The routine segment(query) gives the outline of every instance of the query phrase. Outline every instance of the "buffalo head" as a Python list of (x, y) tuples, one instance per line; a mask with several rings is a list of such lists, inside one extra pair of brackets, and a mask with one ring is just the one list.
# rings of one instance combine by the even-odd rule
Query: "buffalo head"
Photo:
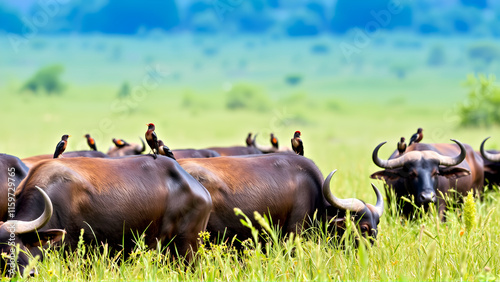
[[(9, 220), (0, 224), (0, 253), (4, 253), (4, 259), (0, 260), (1, 269), (7, 269), (9, 275), (14, 275), (19, 268), (20, 273), (23, 273), (24, 269), (29, 263), (29, 259), (27, 251), (34, 255), (42, 255), (38, 247), (46, 245), (49, 241), (53, 243), (61, 240), (65, 231), (60, 229), (40, 230), (50, 220), (53, 211), (53, 207), (50, 199), (46, 193), (40, 188), (35, 186), (42, 195), (44, 200), (44, 211), (38, 218), (30, 221), (16, 220)], [(19, 244), (20, 251), (16, 261), (15, 259), (16, 247)], [(33, 270), (30, 272), (33, 274)]]
[(440, 177), (451, 178), (456, 178), (469, 175), (470, 171), (464, 168), (455, 166), (463, 162), (466, 156), (466, 150), (463, 144), (456, 140), (452, 139), (460, 148), (460, 155), (453, 157), (445, 156), (431, 150), (411, 150), (396, 158), (387, 160), (383, 160), (378, 157), (379, 148), (387, 142), (384, 142), (378, 145), (373, 152), (372, 157), (374, 163), (385, 170), (376, 172), (371, 175), (371, 178), (378, 179), (384, 179), (389, 186), (391, 186), (398, 198), (402, 196), (415, 199), (417, 206), (421, 206), (425, 207), (430, 203), (437, 203), (437, 190)]
[(375, 206), (365, 203), (357, 198), (343, 199), (339, 199), (333, 195), (330, 189), (330, 181), (336, 170), (334, 170), (327, 177), (323, 184), (323, 195), (331, 207), (327, 207), (327, 211), (328, 220), (334, 220), (336, 227), (344, 228), (344, 226), (346, 211), (349, 211), (353, 218), (353, 222), (357, 225), (362, 235), (366, 238), (370, 238), (372, 243), (373, 243), (377, 235), (377, 227), (384, 210), (384, 201), (382, 195), (375, 185), (372, 184), (373, 189), (377, 197), (377, 201)]

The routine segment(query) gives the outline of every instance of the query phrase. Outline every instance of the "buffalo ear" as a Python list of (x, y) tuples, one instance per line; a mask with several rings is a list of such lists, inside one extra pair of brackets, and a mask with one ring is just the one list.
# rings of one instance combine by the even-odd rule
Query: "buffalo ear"
[(332, 206), (327, 206), (326, 209), (327, 218), (328, 222), (333, 224), (338, 227), (340, 226), (344, 227), (345, 217), (346, 216), (340, 216), (339, 213), (339, 209)]
[(334, 225), (338, 228), (344, 229), (346, 228), (345, 225), (345, 217), (336, 217), (331, 220), (331, 221), (333, 224)]
[(44, 246), (50, 241), (51, 244), (61, 241), (63, 237), (66, 233), (66, 231), (61, 229), (50, 229), (46, 230), (37, 232), (32, 232), (27, 234), (23, 234), (21, 238), (24, 245), (29, 248), (32, 247)]
[(485, 173), (488, 173), (495, 174), (499, 173), (499, 169), (498, 165), (484, 165), (484, 167), (483, 168)]
[(391, 180), (395, 180), (399, 178), (400, 177), (399, 174), (394, 171), (387, 170), (383, 170), (373, 173), (370, 177), (370, 178), (375, 179), (385, 180), (386, 181)]
[(444, 176), (448, 178), (457, 178), (465, 176), (470, 175), (470, 171), (464, 168), (458, 167), (447, 167), (439, 170), (439, 175)]

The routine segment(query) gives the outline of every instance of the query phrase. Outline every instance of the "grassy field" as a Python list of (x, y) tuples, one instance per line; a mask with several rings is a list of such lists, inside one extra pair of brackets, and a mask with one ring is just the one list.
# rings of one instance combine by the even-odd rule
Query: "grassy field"
[(429, 280), (467, 280), (494, 281), (499, 279), (498, 267), (500, 266), (498, 241), (499, 229), (495, 222), (495, 218), (500, 215), (494, 206), (498, 205), (499, 196), (489, 195), (484, 202), (476, 204), (476, 227), (467, 229), (462, 221), (463, 216), (452, 215), (445, 224), (441, 223), (434, 212), (415, 222), (402, 221), (396, 217), (385, 216), (379, 227), (380, 233), (375, 245), (363, 245), (358, 249), (354, 249), (347, 238), (348, 247), (342, 249), (335, 247), (331, 238), (317, 230), (311, 230), (309, 237), (294, 236), (278, 239), (279, 243), (272, 244), (273, 231), (265, 232), (270, 239), (264, 246), (249, 239), (242, 253), (236, 252), (224, 244), (210, 244), (205, 241), (197, 253), (196, 260), (190, 268), (178, 261), (170, 262), (169, 257), (156, 250), (146, 250), (141, 243), (126, 261), (118, 255), (110, 254), (105, 245), (99, 249), (82, 247), (68, 256), (63, 255), (64, 250), (46, 251), (46, 259), (41, 263), (36, 264), (39, 274), (35, 280), (51, 281), (70, 280), (130, 280), (245, 281), (301, 281), (316, 280), (320, 281), (337, 280), (371, 281), (376, 280), (418, 281)]
[[(461, 52), (469, 42), (449, 40), (450, 63), (438, 69), (430, 69), (422, 63), (430, 46), (440, 40), (423, 41), (421, 48), (396, 50), (372, 46), (355, 63), (345, 63), (337, 52), (338, 40), (316, 39), (312, 41), (274, 42), (270, 39), (246, 38), (238, 40), (180, 38), (155, 40), (106, 39), (101, 37), (64, 39), (40, 37), (34, 50), (2, 58), (0, 89), (0, 152), (22, 157), (53, 152), (62, 134), (71, 134), (67, 151), (87, 149), (83, 134), (88, 133), (95, 137), (99, 151), (107, 151), (114, 136), (134, 143), (145, 134), (147, 122), (155, 122), (158, 136), (172, 149), (216, 146), (243, 145), (247, 132), (259, 133), (258, 143), (268, 145), (268, 133), (275, 132), (281, 144), (288, 146), (295, 129), (302, 132), (306, 156), (314, 161), (325, 175), (336, 168), (338, 172), (332, 180), (332, 191), (339, 197), (356, 197), (374, 204), (375, 197), (369, 183), (384, 184), (368, 177), (379, 169), (371, 162), (371, 152), (381, 141), (390, 141), (382, 148), (381, 156), (389, 156), (396, 148), (396, 143), (401, 136), (410, 137), (418, 127), (424, 128), (424, 141), (431, 143), (449, 142), (452, 137), (477, 148), (485, 137), (492, 136), (488, 148), (498, 148), (500, 144), (499, 128), (459, 128), (456, 105), (466, 97), (468, 91), (460, 86), (470, 69)], [(146, 250), (140, 245), (127, 261), (117, 254), (87, 248), (65, 257), (62, 250), (47, 252), (45, 261), (36, 264), (39, 275), (35, 280), (205, 280), (211, 281), (328, 280), (500, 280), (500, 228), (495, 219), (500, 216), (498, 192), (489, 192), (483, 201), (476, 201), (476, 229), (466, 230), (461, 206), (442, 224), (432, 214), (414, 222), (402, 221), (398, 216), (385, 214), (379, 226), (380, 235), (374, 246), (358, 250), (335, 248), (329, 237), (318, 232), (309, 237), (289, 237), (278, 244), (266, 245), (266, 253), (250, 241), (244, 254), (237, 254), (226, 246), (205, 244), (200, 250), (196, 261), (188, 270), (183, 263), (171, 262), (155, 250)], [(64, 63), (67, 88), (61, 96), (34, 95), (18, 91), (24, 81), (39, 67), (52, 62)], [(266, 110), (231, 110), (226, 107), (228, 92), (241, 82), (253, 85), (268, 98)], [(148, 73), (145, 67), (158, 64), (169, 71), (158, 86), (139, 97), (116, 98), (120, 84), (127, 80), (132, 87), (139, 86)], [(402, 58), (411, 58), (412, 68), (403, 80), (392, 75), (389, 66)], [(319, 42), (331, 46), (332, 51), (324, 58), (309, 54), (309, 47)], [(303, 82), (296, 86), (287, 85), (284, 80), (285, 75), (299, 72), (303, 75)], [(207, 48), (216, 48), (217, 56), (205, 56)], [(121, 49), (115, 63), (113, 55), (116, 48)], [(160, 53), (155, 44), (166, 47)]]

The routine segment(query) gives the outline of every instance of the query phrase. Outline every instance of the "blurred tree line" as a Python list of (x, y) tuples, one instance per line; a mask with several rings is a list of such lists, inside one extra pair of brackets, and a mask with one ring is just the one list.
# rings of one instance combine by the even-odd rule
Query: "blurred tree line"
[(42, 93), (47, 95), (60, 94), (62, 93), (65, 87), (60, 78), (64, 71), (64, 66), (57, 64), (55, 65), (51, 65), (40, 68), (34, 75), (27, 80), (21, 88), (20, 91), (28, 91), (34, 94), (38, 94)]
[(31, 5), (27, 11), (21, 11), (14, 1), (0, 3), (0, 29), (14, 33), (22, 33), (26, 31), (26, 27), (37, 23), (35, 19), (47, 18), (40, 32), (52, 33), (63, 32), (130, 34), (159, 29), (167, 31), (188, 31), (204, 33), (227, 32), (247, 32), (251, 33), (280, 31), (289, 36), (311, 36), (327, 32), (343, 34), (354, 28), (372, 30), (377, 28), (392, 29), (408, 29), (423, 34), (436, 33), (440, 34), (465, 33), (500, 36), (500, 1), (482, 0), (421, 0), (417, 1), (401, 0), (235, 0), (149, 0), (137, 1), (115, 0), (102, 0), (46, 1), (26, 0), (20, 1)]
[(458, 111), (460, 119), (460, 124), (463, 126), (490, 126), (494, 124), (500, 124), (500, 88), (496, 83), (496, 77), (493, 75), (486, 76), (481, 74), (477, 76), (470, 74), (464, 84), (464, 86), (469, 89), (469, 92), (466, 100), (459, 104)]

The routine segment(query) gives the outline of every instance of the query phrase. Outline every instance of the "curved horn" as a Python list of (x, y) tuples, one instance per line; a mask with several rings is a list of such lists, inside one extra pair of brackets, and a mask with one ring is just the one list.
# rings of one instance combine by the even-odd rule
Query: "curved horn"
[(372, 183), (371, 184), (377, 196), (377, 201), (375, 206), (380, 218), (383, 214), (384, 210), (384, 202), (383, 197), (381, 193), (377, 187)]
[(378, 157), (378, 152), (379, 150), (387, 141), (380, 143), (374, 150), (372, 154), (372, 159), (375, 164), (381, 168), (390, 169), (401, 167), (404, 165), (404, 159), (403, 157), (399, 157), (395, 159), (387, 160), (383, 160)]
[(259, 133), (256, 133), (253, 138), (252, 141), (252, 146), (257, 147), (256, 143), (256, 139)]
[(142, 145), (142, 149), (140, 150), (136, 149), (136, 152), (140, 153), (139, 154), (143, 153), (146, 149), (145, 141), (140, 137), (139, 137), (141, 141)]
[(332, 177), (337, 170), (333, 170), (328, 176), (325, 180), (323, 186), (323, 194), (326, 200), (333, 206), (340, 209), (345, 210), (349, 210), (355, 212), (362, 211), (365, 207), (364, 203), (358, 199), (353, 198), (347, 199), (339, 199), (334, 196), (331, 192), (330, 187), (330, 182)]
[(465, 159), (466, 155), (466, 150), (463, 144), (457, 140), (453, 139), (449, 139), (454, 142), (459, 146), (461, 151), (459, 155), (455, 157), (451, 157), (440, 155), (438, 153), (438, 158), (440, 166), (441, 165), (448, 166), (452, 166), (457, 165), (463, 161)]
[(487, 137), (481, 144), (480, 149), (481, 155), (487, 160), (494, 162), (500, 162), (500, 154), (493, 154), (488, 152), (484, 150), (484, 146), (485, 142), (491, 137)]
[(53, 206), (51, 201), (49, 197), (44, 190), (37, 186), (34, 187), (43, 195), (44, 201), (44, 210), (42, 214), (36, 219), (31, 221), (11, 220), (5, 222), (3, 226), (5, 226), (11, 230), (14, 230), (14, 234), (18, 235), (19, 234), (23, 234), (36, 231), (38, 229), (42, 228), (50, 219), (52, 215), (53, 211)]

